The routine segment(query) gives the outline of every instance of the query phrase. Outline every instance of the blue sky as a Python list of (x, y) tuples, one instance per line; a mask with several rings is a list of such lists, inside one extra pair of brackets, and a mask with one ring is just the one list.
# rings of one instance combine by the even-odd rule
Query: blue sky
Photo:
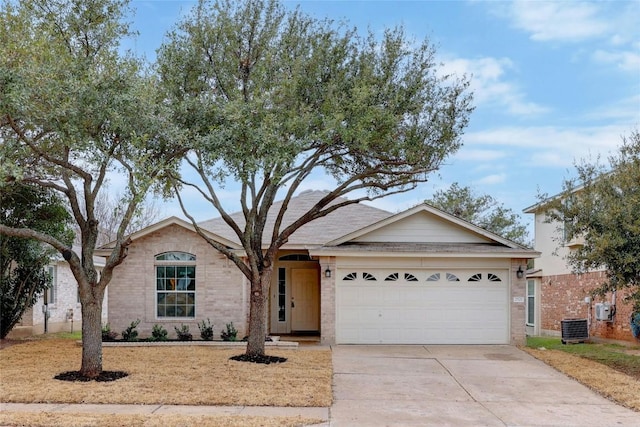
[[(426, 37), (437, 46), (439, 59), (448, 72), (471, 75), (475, 109), (463, 138), (464, 146), (426, 183), (413, 192), (376, 201), (375, 206), (395, 212), (412, 206), (430, 197), (434, 190), (448, 187), (453, 181), (470, 186), (479, 194), (489, 194), (518, 213), (535, 202), (538, 191), (551, 194), (561, 191), (562, 179), (571, 175), (574, 160), (613, 153), (621, 142), (621, 136), (640, 126), (640, 1), (609, 1), (605, 2), (551, 1), (333, 1), (305, 0), (283, 2), (288, 7), (299, 6), (302, 11), (318, 18), (342, 19), (364, 31), (368, 28), (377, 33), (388, 27), (403, 25), (408, 34), (420, 41)], [(152, 61), (165, 33), (196, 3), (189, 1), (156, 1), (132, 1), (136, 14), (132, 20), (133, 28), (141, 33), (128, 47)], [(210, 206), (192, 205), (197, 220), (217, 216)], [(332, 183), (319, 175), (304, 188), (328, 189)], [(177, 204), (166, 204), (166, 215), (181, 215)], [(230, 187), (226, 194), (231, 210), (237, 197)], [(524, 221), (530, 222), (529, 215), (522, 215)]]

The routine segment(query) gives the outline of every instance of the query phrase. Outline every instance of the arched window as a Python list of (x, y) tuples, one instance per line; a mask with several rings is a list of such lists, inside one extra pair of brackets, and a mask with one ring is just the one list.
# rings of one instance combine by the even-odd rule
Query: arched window
[(185, 252), (166, 252), (155, 256), (156, 278), (156, 314), (158, 318), (195, 318), (195, 311), (196, 269), (196, 256)]
[(196, 256), (192, 254), (184, 252), (165, 252), (155, 256), (156, 261), (196, 261)]

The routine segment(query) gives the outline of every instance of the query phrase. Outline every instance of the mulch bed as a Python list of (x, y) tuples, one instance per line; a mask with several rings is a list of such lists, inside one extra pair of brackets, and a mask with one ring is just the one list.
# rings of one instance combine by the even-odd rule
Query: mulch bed
[(230, 360), (245, 362), (258, 363), (266, 364), (279, 363), (283, 363), (287, 361), (287, 358), (275, 356), (263, 355), (252, 355), (243, 354), (239, 355), (230, 357)]
[(128, 373), (121, 371), (102, 371), (96, 378), (91, 378), (81, 375), (79, 371), (68, 371), (55, 376), (54, 379), (65, 381), (76, 382), (87, 382), (91, 381), (102, 382), (109, 382), (117, 380), (128, 376)]

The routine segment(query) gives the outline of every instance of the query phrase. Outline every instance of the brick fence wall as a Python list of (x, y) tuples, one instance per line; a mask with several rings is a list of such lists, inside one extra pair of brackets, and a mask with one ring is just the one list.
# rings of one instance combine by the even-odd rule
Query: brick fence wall
[(589, 332), (590, 336), (616, 340), (636, 341), (631, 332), (629, 319), (632, 311), (632, 305), (624, 302), (625, 292), (618, 291), (616, 297), (616, 314), (612, 322), (597, 321), (595, 315), (595, 304), (601, 302), (612, 302), (612, 294), (607, 295), (604, 299), (596, 297), (585, 301), (590, 296), (590, 292), (606, 279), (605, 272), (595, 272), (581, 275), (570, 274), (549, 276), (542, 276), (541, 283), (540, 309), (541, 313), (541, 333), (561, 335), (561, 320), (571, 318), (589, 319)]

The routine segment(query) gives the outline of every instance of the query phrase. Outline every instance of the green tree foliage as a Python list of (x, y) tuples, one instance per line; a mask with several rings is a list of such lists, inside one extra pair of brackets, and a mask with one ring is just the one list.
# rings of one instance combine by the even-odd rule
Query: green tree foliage
[(629, 299), (633, 301), (635, 311), (640, 313), (640, 132), (636, 129), (628, 137), (624, 137), (618, 152), (609, 157), (606, 165), (599, 160), (593, 161), (582, 161), (575, 166), (577, 177), (564, 181), (562, 193), (551, 201), (540, 195), (541, 202), (547, 208), (547, 219), (558, 223), (563, 239), (557, 243), (582, 239), (584, 243), (568, 254), (567, 260), (576, 274), (605, 268), (607, 280), (595, 292), (601, 294), (621, 289), (628, 290)]
[[(277, 1), (255, 0), (240, 2), (224, 0), (212, 2), (200, 1), (189, 16), (178, 25), (158, 52), (158, 70), (177, 124), (188, 131), (194, 144), (186, 163), (195, 171), (197, 181), (175, 176), (177, 187), (191, 186), (201, 193), (235, 232), (244, 247), (246, 258), (200, 233), (215, 248), (232, 260), (252, 284), (247, 355), (263, 355), (268, 291), (277, 251), (299, 227), (347, 205), (411, 190), (461, 146), (460, 138), (471, 111), (467, 79), (442, 74), (432, 44), (410, 40), (401, 28), (387, 30), (381, 35), (360, 35), (355, 29), (303, 15), (299, 10), (288, 12)], [(335, 179), (335, 187), (310, 210), (291, 221), (283, 221), (290, 200), (311, 173), (323, 173)], [(240, 183), (240, 201), (244, 222), (236, 223), (227, 213), (220, 197), (220, 186), (230, 182)], [(274, 231), (265, 233), (267, 213), (275, 219)], [(283, 202), (279, 211), (269, 211), (277, 195)]]
[[(38, 297), (51, 284), (51, 279), (44, 269), (50, 262), (54, 254), (52, 250), (35, 240), (0, 235), (0, 338), (4, 338), (18, 322), (26, 310), (34, 305)], [(36, 186), (14, 183), (3, 187), (0, 193), (0, 223), (13, 227), (28, 228), (48, 233), (69, 245), (73, 239), (73, 233), (69, 224), (70, 216), (58, 196), (53, 192)]]
[[(158, 101), (156, 79), (146, 74), (141, 61), (119, 50), (120, 39), (131, 35), (124, 20), (128, 1), (112, 0), (23, 0), (3, 2), (0, 16), (0, 185), (16, 180), (56, 191), (65, 199), (78, 231), (81, 249), (77, 254), (68, 244), (46, 231), (0, 224), (0, 234), (37, 239), (54, 247), (67, 261), (78, 284), (82, 311), (82, 332), (83, 338), (81, 375), (95, 379), (102, 370), (101, 315), (104, 292), (116, 267), (124, 260), (129, 240), (125, 232), (140, 203), (156, 181), (158, 175), (182, 149), (173, 147), (177, 138), (164, 119), (162, 103)], [(94, 263), (94, 255), (100, 227), (96, 212), (98, 196), (104, 189), (110, 174), (117, 173), (124, 178), (126, 185), (121, 203), (121, 215), (111, 252), (100, 276)]]
[(436, 191), (431, 199), (425, 202), (446, 212), (503, 237), (523, 245), (530, 246), (526, 224), (522, 224), (519, 216), (494, 198), (488, 194), (476, 195), (469, 186), (461, 187), (456, 181), (448, 189)]

